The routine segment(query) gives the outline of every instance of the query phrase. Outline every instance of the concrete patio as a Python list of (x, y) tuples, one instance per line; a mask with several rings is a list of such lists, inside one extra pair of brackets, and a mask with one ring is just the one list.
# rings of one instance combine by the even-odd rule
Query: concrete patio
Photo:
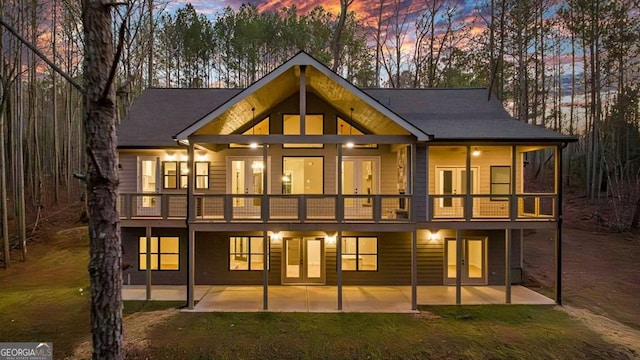
[[(411, 313), (411, 286), (343, 286), (343, 312), (400, 313)], [(268, 287), (268, 311), (279, 312), (337, 312), (337, 286), (285, 286), (276, 285)], [(263, 286), (245, 286), (197, 285), (195, 289), (195, 299), (197, 303), (194, 309), (187, 311), (202, 312), (254, 312), (263, 311)], [(461, 291), (461, 301), (462, 305), (505, 304), (504, 286), (462, 286)], [(417, 304), (422, 305), (456, 305), (456, 286), (418, 286), (417, 291)], [(511, 286), (511, 304), (553, 305), (554, 301), (534, 291), (522, 286)], [(186, 286), (165, 286), (157, 285), (152, 287), (151, 299), (163, 301), (186, 301)], [(146, 300), (145, 285), (123, 286), (123, 300)]]

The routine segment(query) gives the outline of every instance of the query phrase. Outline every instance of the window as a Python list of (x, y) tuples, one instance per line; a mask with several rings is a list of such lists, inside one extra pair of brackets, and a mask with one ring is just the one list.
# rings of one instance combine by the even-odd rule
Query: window
[[(364, 135), (364, 133), (356, 127), (341, 118), (338, 117), (337, 128), (337, 135), (353, 136), (357, 136)], [(342, 147), (349, 148), (377, 148), (377, 144), (352, 144), (350, 145), (346, 144)]]
[(347, 271), (377, 271), (378, 256), (377, 253), (377, 237), (342, 237), (342, 270)]
[[(150, 241), (151, 245), (149, 250), (151, 270), (179, 270), (179, 237), (151, 237)], [(139, 270), (146, 270), (147, 260), (147, 237), (139, 237)]]
[[(491, 166), (490, 170), (491, 174), (491, 178), (490, 193), (498, 195), (507, 195), (511, 193), (511, 166)], [(491, 200), (496, 201), (508, 201), (508, 197), (492, 197)]]
[(195, 168), (196, 182), (195, 189), (209, 189), (209, 162), (195, 162)]
[[(163, 164), (163, 185), (164, 189), (179, 189), (177, 188), (186, 189), (188, 186), (188, 162), (165, 161)], [(195, 162), (196, 185), (196, 189), (209, 189), (209, 162)], [(178, 176), (177, 170), (179, 166), (180, 172), (179, 178)]]
[(230, 246), (229, 255), (230, 259), (229, 266), (229, 270), (234, 271), (241, 271), (264, 270), (264, 238), (260, 237), (230, 237)]
[[(270, 132), (270, 119), (271, 118), (267, 117), (262, 120), (241, 133), (244, 135), (268, 135)], [(231, 143), (228, 148), (249, 148), (252, 146), (249, 144), (243, 144)]]
[(283, 157), (282, 194), (322, 194), (324, 178), (323, 173), (323, 157)]
[[(315, 115), (306, 113), (304, 127), (305, 129), (304, 134), (301, 133), (301, 120), (300, 115), (288, 115), (286, 113), (283, 117), (283, 135), (322, 135), (324, 133), (323, 128), (323, 114)], [(283, 147), (294, 148), (319, 148), (323, 147), (323, 144), (319, 143), (317, 144), (284, 144)]]

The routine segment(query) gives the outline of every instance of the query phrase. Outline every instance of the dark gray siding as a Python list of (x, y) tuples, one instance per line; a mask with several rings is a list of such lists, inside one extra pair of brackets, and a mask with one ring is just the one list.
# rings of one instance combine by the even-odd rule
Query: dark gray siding
[[(146, 270), (139, 270), (139, 237), (146, 236), (146, 228), (122, 228), (121, 233), (123, 252), (123, 263), (131, 266), (123, 271), (123, 280), (124, 284), (146, 284)], [(180, 240), (179, 244), (180, 256), (179, 271), (161, 270), (152, 271), (152, 278), (151, 283), (157, 285), (186, 284), (187, 268), (187, 257), (188, 235), (186, 229), (161, 228), (163, 229), (152, 229), (152, 236), (177, 236)]]
[(414, 217), (414, 221), (419, 222), (426, 220), (428, 206), (427, 201), (427, 196), (428, 186), (427, 181), (428, 177), (427, 170), (427, 147), (418, 147), (416, 150), (416, 160), (415, 173), (413, 177), (414, 185), (413, 187), (414, 191), (415, 212)]
[[(196, 284), (239, 285), (257, 285), (262, 284), (263, 271), (233, 271), (229, 269), (229, 236), (261, 236), (263, 233), (236, 233), (230, 234), (206, 232), (196, 234), (196, 245), (195, 278)], [(280, 244), (273, 243), (271, 249), (269, 280), (269, 284), (280, 284)]]

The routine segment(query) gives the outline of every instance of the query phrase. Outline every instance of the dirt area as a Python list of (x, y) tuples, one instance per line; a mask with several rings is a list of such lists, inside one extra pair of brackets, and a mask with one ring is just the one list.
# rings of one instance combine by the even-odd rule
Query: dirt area
[[(157, 326), (161, 324), (169, 318), (176, 315), (180, 311), (173, 309), (168, 310), (164, 310), (138, 313), (127, 316), (124, 320), (124, 326), (123, 324), (125, 343), (125, 350), (129, 358), (137, 358), (136, 354), (141, 354), (146, 350), (150, 343), (152, 330)], [(72, 356), (67, 358), (68, 360), (81, 359), (87, 359), (91, 358), (92, 350), (91, 340), (87, 339), (78, 345)]]
[[(609, 341), (625, 346), (635, 351), (635, 356), (640, 357), (640, 292), (640, 279), (637, 275), (640, 252), (640, 236), (636, 234), (601, 233), (595, 229), (585, 230), (577, 228), (583, 224), (577, 219), (571, 222), (565, 222), (563, 237), (562, 301), (565, 306), (563, 310), (582, 321)], [(524, 281), (529, 285), (540, 285), (544, 288), (553, 289), (555, 284), (554, 233), (547, 231), (539, 231), (526, 235), (524, 241)], [(551, 289), (547, 295), (554, 295)], [(584, 228), (591, 228), (587, 223)]]

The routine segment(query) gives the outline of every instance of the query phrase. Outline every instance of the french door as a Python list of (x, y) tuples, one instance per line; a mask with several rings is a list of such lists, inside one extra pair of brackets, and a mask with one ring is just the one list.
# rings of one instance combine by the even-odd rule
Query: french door
[(283, 238), (283, 263), (282, 284), (325, 284), (325, 267), (324, 238), (306, 237)]
[[(467, 192), (467, 169), (464, 167), (436, 167), (437, 182), (436, 187), (437, 191), (437, 195), (465, 195)], [(450, 196), (448, 197), (440, 197), (437, 202), (434, 211), (436, 217), (446, 217), (459, 218), (464, 216), (465, 197), (460, 197)], [(470, 188), (472, 194), (478, 193), (478, 171), (477, 167), (471, 167), (471, 184)]]
[[(227, 167), (227, 193), (234, 195), (262, 195), (264, 192), (264, 178), (266, 171), (266, 166), (263, 161), (263, 157), (229, 157)], [(232, 203), (234, 214), (244, 217), (259, 217), (261, 201), (260, 197), (254, 196), (233, 196)]]
[(450, 284), (456, 283), (457, 271), (458, 266), (461, 267), (461, 282), (463, 285), (486, 284), (486, 260), (487, 256), (486, 251), (486, 246), (487, 242), (486, 238), (462, 238), (462, 253), (460, 257), (460, 263), (458, 263), (458, 259), (456, 239), (446, 239), (445, 250), (445, 283)]
[[(342, 163), (342, 192), (346, 195), (371, 195), (379, 193), (379, 157), (344, 157)], [(373, 201), (372, 197), (347, 197), (345, 199), (345, 216), (349, 218), (371, 218)]]
[(137, 196), (136, 203), (136, 215), (143, 216), (161, 216), (161, 207), (159, 194), (160, 192), (160, 185), (159, 176), (160, 172), (159, 167), (160, 163), (158, 157), (138, 157), (138, 193), (150, 194), (149, 196)]

